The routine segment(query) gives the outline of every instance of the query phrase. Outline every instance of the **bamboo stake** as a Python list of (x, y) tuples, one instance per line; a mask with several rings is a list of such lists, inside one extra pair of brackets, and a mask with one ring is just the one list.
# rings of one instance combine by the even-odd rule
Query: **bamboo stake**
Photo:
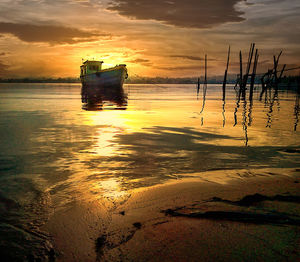
[(253, 91), (255, 79), (257, 66), (259, 54), (258, 56), (258, 49), (256, 49), (253, 68), (251, 79), (250, 90), (249, 100), (252, 101), (253, 95)]
[(240, 60), (240, 84), (239, 82), (240, 86), (240, 91), (242, 88), (242, 80), (243, 76), (242, 61), (242, 54), (241, 50), (239, 54)]
[[(283, 70), (283, 72), (285, 72), (295, 70), (300, 69), (300, 67), (294, 67), (292, 68), (288, 68)], [(256, 75), (260, 75), (265, 76), (268, 74), (266, 73), (259, 73)], [(274, 73), (272, 68), (271, 73), (272, 75)]]
[(282, 49), (276, 59), (275, 55), (273, 56), (274, 64), (274, 70), (272, 70), (273, 75), (274, 79), (275, 88), (277, 89), (278, 87), (278, 82), (277, 69), (279, 62), (280, 57), (282, 53)]
[(207, 85), (207, 56), (205, 53), (205, 85)]
[(246, 88), (247, 83), (249, 74), (252, 61), (253, 55), (255, 44), (256, 43), (251, 43), (250, 49), (249, 52), (247, 67), (245, 76), (244, 77), (243, 86), (243, 90), (247, 89)]
[(206, 96), (207, 84), (207, 56), (205, 53), (205, 74), (204, 78), (203, 91), (203, 101), (202, 108), (200, 112), (200, 114), (202, 113), (204, 109)]
[(285, 63), (281, 71), (279, 78), (279, 81), (281, 79), (286, 66), (286, 65)]
[(282, 54), (283, 51), (281, 50), (277, 58), (277, 65), (279, 63), (279, 59)]
[(197, 89), (197, 97), (199, 95), (200, 85), (200, 79), (198, 76)]
[(276, 60), (275, 54), (273, 57), (274, 63), (274, 74), (273, 74), (275, 82), (275, 86), (277, 86), (278, 81), (277, 76), (277, 71), (278, 61), (279, 59)]
[(227, 80), (227, 76), (229, 64), (230, 54), (230, 44), (229, 46), (228, 52), (227, 63), (226, 68), (224, 76), (223, 87), (223, 101), (225, 101), (226, 84)]

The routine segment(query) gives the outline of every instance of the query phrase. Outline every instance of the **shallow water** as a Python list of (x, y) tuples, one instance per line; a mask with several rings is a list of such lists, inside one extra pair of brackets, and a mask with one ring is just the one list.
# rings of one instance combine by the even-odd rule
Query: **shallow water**
[[(248, 98), (237, 101), (236, 93), (232, 86), (228, 86), (224, 104), (220, 85), (208, 85), (204, 108), (202, 90), (197, 98), (195, 85), (124, 85), (125, 96), (117, 104), (103, 96), (103, 106), (81, 103), (81, 84), (0, 84), (0, 123), (1, 127), (0, 156), (0, 189), (1, 233), (7, 246), (7, 253), (20, 252), (20, 258), (26, 249), (25, 242), (32, 246), (44, 245), (48, 236), (38, 231), (39, 226), (45, 222), (54, 208), (59, 209), (73, 201), (105, 197), (109, 199), (117, 199), (126, 196), (128, 190), (163, 183), (168, 180), (191, 176), (204, 171), (228, 169), (278, 168), (299, 168), (300, 137), (299, 126), (299, 95), (292, 91), (266, 92), (260, 100), (260, 90), (255, 91), (252, 103)], [(45, 255), (43, 249), (38, 248), (35, 253)]]

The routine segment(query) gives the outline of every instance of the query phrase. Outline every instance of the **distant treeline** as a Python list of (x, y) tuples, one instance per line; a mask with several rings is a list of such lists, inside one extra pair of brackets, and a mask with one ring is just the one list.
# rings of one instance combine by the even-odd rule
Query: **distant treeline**
[[(136, 76), (134, 77), (130, 77), (124, 81), (128, 84), (196, 84), (198, 80), (197, 81), (197, 77), (174, 78), (162, 77), (148, 77)], [(68, 78), (0, 78), (0, 83), (80, 83), (80, 79), (78, 78), (66, 77)], [(208, 84), (221, 84), (223, 81), (223, 76), (213, 76), (208, 78)], [(295, 82), (299, 81), (299, 76), (289, 76), (282, 78), (282, 82)], [(232, 84), (236, 84), (236, 75), (228, 75), (227, 79), (227, 83)], [(260, 83), (260, 77), (256, 77), (255, 83)], [(199, 82), (203, 83), (204, 79), (201, 77)]]
[(296, 75), (298, 76), (285, 76), (281, 78), (281, 82), (284, 83), (295, 83), (293, 82), (299, 83), (300, 81), (300, 75)]
[[(141, 77), (137, 76), (135, 77), (130, 77), (124, 81), (126, 82), (124, 83), (137, 84), (193, 84), (197, 83), (197, 78), (195, 77), (178, 78), (158, 77)], [(73, 78), (69, 77), (67, 78), (0, 78), (0, 83), (80, 83), (80, 79), (78, 78)], [(215, 77), (211, 77), (208, 79), (208, 83), (222, 83), (222, 77), (216, 76)], [(235, 83), (235, 78), (237, 77), (233, 77), (233, 78), (228, 80), (229, 83)], [(200, 78), (201, 81), (203, 81), (203, 78)]]
[[(196, 77), (173, 78), (163, 77), (148, 77), (137, 76), (133, 77), (129, 77), (126, 81), (126, 83), (139, 84), (195, 84), (198, 82), (198, 78)], [(213, 84), (218, 84), (222, 83), (223, 79), (222, 76), (213, 76), (208, 78), (208, 83)], [(229, 79), (228, 78), (228, 83), (235, 83), (236, 76), (231, 75)], [(201, 77), (200, 76), (200, 81), (203, 82), (205, 78)]]
[(75, 78), (69, 77), (67, 78), (0, 78), (0, 83), (80, 83), (80, 79), (79, 78)]

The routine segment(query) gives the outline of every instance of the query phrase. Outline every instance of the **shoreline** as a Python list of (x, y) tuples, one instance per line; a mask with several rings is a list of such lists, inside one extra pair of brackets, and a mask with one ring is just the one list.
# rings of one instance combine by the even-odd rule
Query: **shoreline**
[[(299, 194), (300, 173), (298, 169), (267, 169), (211, 171), (197, 174), (197, 178), (188, 178), (163, 184), (131, 191), (128, 197), (124, 200), (112, 199), (91, 200), (90, 202), (76, 202), (64, 209), (54, 213), (46, 225), (44, 229), (52, 235), (56, 254), (56, 261), (236, 261), (296, 261), (300, 256), (299, 243), (300, 239), (299, 222), (300, 211)], [(246, 206), (238, 203), (247, 196), (251, 199)], [(252, 214), (258, 215), (260, 219), (254, 223)], [(228, 180), (224, 182), (224, 172)], [(207, 216), (207, 214), (216, 214), (212, 217)], [(257, 198), (258, 194), (266, 198)], [(234, 215), (230, 217), (224, 215)]]

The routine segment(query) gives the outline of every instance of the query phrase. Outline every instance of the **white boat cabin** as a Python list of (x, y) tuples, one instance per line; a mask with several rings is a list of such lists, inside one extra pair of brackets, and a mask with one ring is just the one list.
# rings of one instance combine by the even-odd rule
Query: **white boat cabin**
[(103, 61), (92, 61), (86, 60), (80, 68), (81, 70), (80, 75), (83, 76), (83, 75), (95, 73), (101, 71), (102, 67), (102, 65)]

